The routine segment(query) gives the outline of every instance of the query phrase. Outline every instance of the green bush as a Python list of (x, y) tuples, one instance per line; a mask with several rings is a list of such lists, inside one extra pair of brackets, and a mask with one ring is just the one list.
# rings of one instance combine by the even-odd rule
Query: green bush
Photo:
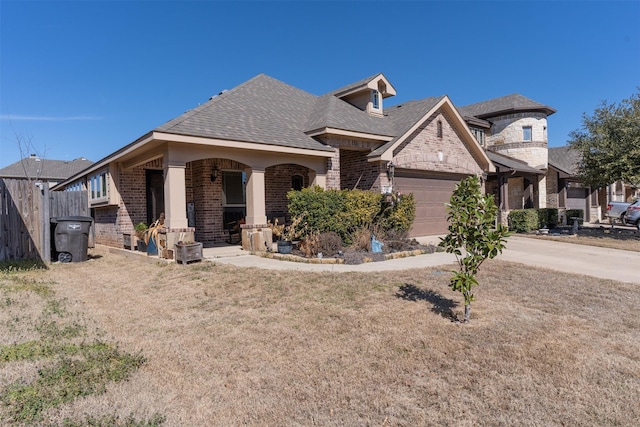
[(534, 230), (538, 229), (539, 221), (538, 214), (535, 209), (519, 209), (510, 211), (508, 218), (509, 229), (518, 233), (525, 233)]
[(286, 195), (289, 201), (288, 210), (292, 218), (299, 217), (304, 218), (300, 226), (305, 228), (305, 234), (333, 232), (337, 234), (345, 245), (350, 245), (353, 240), (353, 235), (360, 230), (381, 230), (385, 232), (392, 230), (397, 234), (406, 234), (411, 227), (415, 217), (415, 200), (412, 194), (393, 198), (393, 203), (387, 203), (381, 194), (362, 190), (325, 190), (317, 186), (295, 191), (291, 191)]
[(377, 224), (380, 225), (385, 232), (392, 232), (397, 236), (406, 236), (412, 225), (415, 219), (415, 196), (411, 193), (410, 194), (398, 196), (393, 196), (393, 203), (388, 203), (383, 199), (383, 203), (380, 214), (378, 218)]
[(568, 221), (572, 221), (570, 219), (575, 217), (584, 219), (584, 210), (582, 209), (568, 209), (566, 212), (566, 216)]
[(304, 225), (307, 229), (306, 232), (320, 232), (333, 231), (342, 237), (347, 234), (346, 229), (347, 225), (342, 222), (342, 218), (346, 209), (346, 201), (344, 196), (340, 190), (324, 190), (318, 186), (301, 189), (300, 191), (292, 191), (288, 192), (287, 197), (289, 201), (288, 208), (290, 214), (292, 218), (299, 217), (304, 217)]
[(542, 208), (537, 210), (539, 222), (538, 220), (538, 228), (552, 228), (556, 226), (558, 222), (558, 208)]

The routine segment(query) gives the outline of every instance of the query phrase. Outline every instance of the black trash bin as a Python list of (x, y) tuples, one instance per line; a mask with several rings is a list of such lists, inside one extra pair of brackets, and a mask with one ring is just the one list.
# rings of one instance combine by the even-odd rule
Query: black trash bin
[(58, 254), (58, 260), (61, 262), (79, 262), (87, 260), (88, 243), (88, 239), (90, 227), (94, 218), (81, 216), (67, 216), (65, 217), (56, 217), (51, 219), (52, 223), (56, 224), (54, 234), (55, 249)]

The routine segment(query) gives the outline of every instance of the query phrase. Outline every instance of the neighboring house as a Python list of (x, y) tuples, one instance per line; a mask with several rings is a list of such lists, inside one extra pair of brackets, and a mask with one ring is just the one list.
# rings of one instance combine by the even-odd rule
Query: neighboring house
[(500, 211), (500, 221), (506, 223), (508, 212), (513, 209), (540, 208), (547, 207), (547, 190), (546, 173), (548, 165), (548, 148), (547, 117), (553, 114), (556, 110), (518, 94), (513, 94), (459, 108), (461, 114), (495, 166), (495, 172), (488, 175), (486, 186), (486, 191), (495, 195)]
[[(563, 223), (567, 220), (563, 213), (567, 209), (582, 209), (585, 214), (585, 222), (600, 222), (603, 217), (602, 206), (598, 196), (598, 190), (584, 185), (578, 174), (577, 168), (580, 161), (580, 154), (568, 146), (549, 148), (549, 168), (547, 172), (547, 206), (559, 208)], [(606, 210), (606, 200), (603, 206)]]
[[(97, 243), (122, 247), (123, 233), (130, 233), (137, 222), (151, 222), (165, 212), (165, 228), (161, 231), (167, 249), (180, 240), (195, 239), (209, 245), (225, 241), (228, 235), (227, 222), (244, 216), (242, 239), (246, 248), (260, 249), (269, 238), (268, 219), (287, 215), (286, 193), (291, 189), (317, 185), (327, 189), (360, 189), (381, 192), (414, 193), (417, 202), (416, 219), (411, 232), (413, 236), (446, 233), (447, 225), (445, 207), (457, 182), (466, 176), (494, 177), (496, 169), (459, 112), (447, 96), (419, 100), (384, 108), (385, 101), (397, 91), (382, 73), (321, 96), (316, 96), (265, 75), (261, 74), (158, 127), (60, 184), (57, 190), (80, 186), (87, 188), (94, 215)], [(546, 131), (543, 140), (535, 139), (535, 144), (546, 144)], [(489, 121), (477, 119), (484, 127)], [(546, 166), (546, 159), (535, 167)]]
[(607, 204), (611, 201), (631, 202), (640, 196), (640, 190), (630, 184), (619, 181), (600, 189), (593, 189), (584, 185), (579, 177), (577, 168), (581, 158), (579, 153), (568, 146), (549, 148), (549, 169), (547, 174), (548, 188), (548, 205), (562, 209), (583, 209), (587, 215), (585, 220), (589, 222), (598, 222), (606, 219)]
[(78, 158), (70, 161), (42, 159), (32, 153), (30, 156), (3, 168), (0, 171), (0, 178), (23, 179), (30, 179), (39, 182), (48, 182), (50, 186), (54, 185), (65, 180), (90, 166), (93, 162), (84, 158)]

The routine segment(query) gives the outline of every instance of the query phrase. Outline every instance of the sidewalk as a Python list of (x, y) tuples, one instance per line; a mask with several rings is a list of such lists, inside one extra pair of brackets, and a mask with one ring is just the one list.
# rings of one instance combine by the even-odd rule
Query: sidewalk
[[(508, 238), (507, 248), (497, 259), (558, 271), (615, 280), (630, 283), (640, 283), (640, 275), (637, 270), (640, 263), (640, 252), (627, 251), (568, 243), (555, 239), (544, 240), (513, 236)], [(204, 249), (204, 258), (210, 261), (242, 267), (253, 267), (262, 269), (341, 272), (362, 272), (389, 271), (442, 266), (449, 268), (455, 261), (453, 254), (441, 253), (427, 254), (380, 262), (374, 262), (356, 265), (332, 264), (311, 264), (270, 259), (246, 253), (238, 246)], [(438, 239), (431, 236), (423, 240), (436, 244)]]

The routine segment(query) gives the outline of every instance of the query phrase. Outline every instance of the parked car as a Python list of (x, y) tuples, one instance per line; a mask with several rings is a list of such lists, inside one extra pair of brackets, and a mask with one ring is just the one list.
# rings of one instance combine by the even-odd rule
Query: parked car
[(640, 199), (634, 202), (629, 206), (628, 206), (625, 214), (623, 219), (625, 224), (630, 225), (635, 225), (640, 231)]
[(627, 209), (632, 203), (624, 202), (609, 202), (607, 206), (607, 210), (606, 215), (611, 221), (618, 220), (624, 223), (624, 218), (626, 214)]

